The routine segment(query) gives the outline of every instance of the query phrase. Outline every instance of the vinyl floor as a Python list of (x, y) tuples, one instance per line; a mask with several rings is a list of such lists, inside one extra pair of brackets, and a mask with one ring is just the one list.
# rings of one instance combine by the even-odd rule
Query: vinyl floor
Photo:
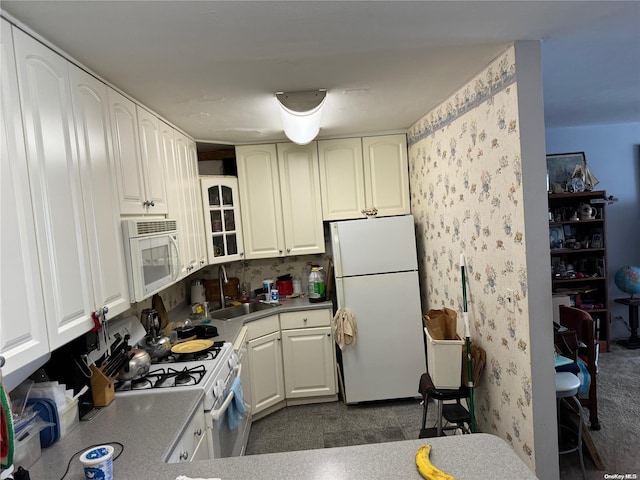
[[(246, 451), (246, 455), (335, 447), (413, 439), (418, 439), (422, 417), (422, 406), (419, 399), (405, 399), (402, 400), (373, 402), (348, 406), (341, 401), (328, 403), (288, 407), (253, 423)], [(435, 422), (434, 410), (430, 404), (428, 422)]]

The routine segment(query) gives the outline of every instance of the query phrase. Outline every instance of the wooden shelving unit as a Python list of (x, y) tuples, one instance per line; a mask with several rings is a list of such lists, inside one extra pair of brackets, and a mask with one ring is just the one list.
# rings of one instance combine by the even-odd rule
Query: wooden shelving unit
[(601, 343), (602, 351), (608, 351), (610, 317), (608, 289), (606, 233), (606, 214), (607, 196), (605, 191), (592, 191), (588, 192), (548, 194), (549, 218), (549, 235), (553, 293), (569, 295), (573, 305), (590, 313), (596, 326), (595, 338)]

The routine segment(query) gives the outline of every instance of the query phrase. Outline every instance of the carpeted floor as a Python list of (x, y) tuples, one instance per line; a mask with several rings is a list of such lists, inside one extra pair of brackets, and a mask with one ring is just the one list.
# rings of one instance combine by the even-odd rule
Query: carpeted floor
[[(605, 467), (605, 471), (598, 471), (591, 460), (585, 455), (586, 480), (601, 480), (605, 478), (624, 478), (626, 474), (634, 474), (638, 477), (630, 476), (626, 478), (640, 478), (640, 454), (638, 450), (640, 439), (640, 349), (630, 350), (612, 343), (610, 352), (600, 355), (597, 389), (598, 401), (598, 414), (602, 429), (598, 431), (589, 431)], [(560, 456), (560, 480), (578, 480), (582, 478), (577, 452)], [(622, 477), (613, 477), (617, 473)]]
[[(348, 406), (341, 402), (288, 407), (253, 423), (246, 454), (257, 454), (373, 443), (418, 438), (422, 415), (422, 407), (417, 399)], [(629, 350), (613, 344), (610, 352), (600, 355), (598, 381), (598, 399), (599, 417), (602, 427), (601, 431), (589, 431), (607, 470), (598, 472), (590, 459), (585, 454), (586, 480), (602, 480), (606, 478), (625, 478), (624, 474), (636, 474), (640, 480), (640, 454), (638, 448), (640, 437), (640, 350)], [(560, 480), (578, 480), (582, 478), (577, 452), (561, 456), (560, 463)], [(428, 426), (434, 425), (436, 408), (429, 408)], [(619, 473), (621, 477), (605, 476)]]

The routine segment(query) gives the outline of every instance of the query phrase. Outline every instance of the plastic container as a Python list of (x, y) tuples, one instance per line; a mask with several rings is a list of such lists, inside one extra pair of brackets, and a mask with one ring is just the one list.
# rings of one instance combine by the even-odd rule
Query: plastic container
[(427, 327), (423, 327), (427, 338), (427, 369), (434, 385), (436, 388), (451, 389), (458, 389), (461, 385), (462, 359), (464, 340), (458, 338), (457, 340), (437, 340), (432, 338)]
[(80, 457), (80, 462), (82, 463), (85, 473), (85, 477), (87, 480), (100, 478), (106, 480), (113, 480), (113, 458), (114, 448), (110, 445), (104, 445), (95, 447), (94, 447), (84, 452)]
[(308, 279), (308, 283), (309, 301), (313, 303), (321, 302), (325, 300), (325, 289), (324, 276), (322, 272), (322, 267), (312, 266), (312, 268)]
[(74, 429), (79, 423), (79, 417), (78, 398), (69, 401), (65, 407), (58, 412), (59, 418), (60, 438), (62, 438), (68, 433)]
[(35, 433), (36, 434), (29, 434), (25, 437), (21, 439), (20, 435), (17, 435), (14, 452), (14, 465), (16, 468), (20, 466), (27, 470), (41, 457), (41, 446), (39, 434)]

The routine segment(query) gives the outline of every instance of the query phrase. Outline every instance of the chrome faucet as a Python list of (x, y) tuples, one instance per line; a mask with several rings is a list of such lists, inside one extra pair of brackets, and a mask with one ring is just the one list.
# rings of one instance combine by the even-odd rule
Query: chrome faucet
[(220, 307), (221, 309), (226, 307), (226, 303), (225, 298), (224, 289), (223, 285), (228, 283), (228, 280), (226, 270), (223, 264), (220, 264), (218, 270), (219, 291), (220, 299)]

